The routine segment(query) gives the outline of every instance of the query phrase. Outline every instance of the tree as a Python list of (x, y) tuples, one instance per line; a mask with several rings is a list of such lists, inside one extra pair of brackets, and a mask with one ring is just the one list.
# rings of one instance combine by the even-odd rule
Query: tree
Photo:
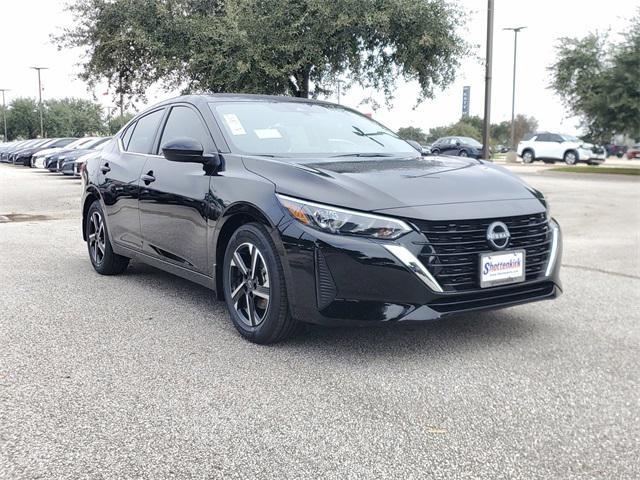
[(427, 135), (421, 128), (411, 127), (410, 125), (409, 127), (405, 127), (398, 129), (397, 134), (402, 138), (406, 140), (412, 140), (417, 142), (421, 144), (428, 144)]
[(24, 139), (35, 138), (40, 132), (40, 122), (37, 102), (33, 99), (29, 98), (15, 98), (10, 102), (7, 114), (7, 126), (9, 139), (24, 138)]
[(419, 86), (418, 101), (432, 97), (435, 88), (443, 88), (452, 82), (461, 57), (467, 53), (467, 44), (457, 33), (464, 17), (454, 4), (439, 0), (239, 0), (231, 2), (220, 0), (77, 0), (70, 7), (78, 22), (55, 39), (62, 46), (85, 48), (88, 60), (83, 64), (82, 78), (94, 83), (103, 78), (123, 84), (118, 91), (133, 95), (141, 95), (151, 83), (158, 81), (185, 86), (185, 91), (236, 92), (283, 94), (305, 97), (329, 92), (338, 77), (382, 92), (389, 102), (397, 79), (416, 80)]
[(629, 27), (625, 29), (626, 40), (620, 43), (612, 43), (606, 36), (596, 33), (592, 33), (580, 39), (572, 38), (561, 38), (557, 46), (557, 61), (549, 68), (552, 78), (550, 87), (558, 94), (569, 111), (580, 118), (589, 138), (596, 141), (608, 142), (614, 134), (624, 134), (638, 138), (640, 134), (640, 56), (640, 9)]
[(59, 137), (68, 136), (81, 137), (87, 135), (92, 135), (104, 133), (105, 127), (102, 117), (102, 110), (101, 106), (93, 102), (86, 100), (74, 98), (66, 98), (58, 100), (50, 100), (46, 101), (44, 107), (44, 124), (47, 137)]

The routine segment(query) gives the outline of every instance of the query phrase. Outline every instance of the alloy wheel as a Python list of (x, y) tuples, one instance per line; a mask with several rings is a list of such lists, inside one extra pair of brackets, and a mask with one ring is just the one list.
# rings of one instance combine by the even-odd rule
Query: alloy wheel
[(99, 211), (94, 211), (91, 216), (91, 220), (89, 226), (88, 238), (91, 257), (95, 264), (100, 265), (104, 258), (106, 250), (106, 238), (103, 218)]
[(233, 254), (228, 271), (232, 305), (242, 322), (251, 327), (255, 327), (261, 324), (267, 315), (270, 299), (269, 271), (265, 259), (257, 246), (249, 242), (245, 242), (238, 246)]
[(567, 152), (565, 155), (565, 163), (569, 165), (574, 165), (576, 162), (576, 157), (575, 153), (571, 152)]

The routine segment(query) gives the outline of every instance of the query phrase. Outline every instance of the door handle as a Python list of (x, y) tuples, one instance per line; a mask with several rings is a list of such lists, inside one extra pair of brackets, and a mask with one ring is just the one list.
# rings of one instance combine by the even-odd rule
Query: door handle
[(149, 171), (147, 174), (143, 174), (141, 177), (141, 180), (144, 181), (145, 184), (148, 185), (156, 180), (154, 176), (153, 175), (153, 171)]
[(106, 174), (107, 173), (111, 170), (108, 163), (106, 163), (100, 168), (102, 172), (102, 173)]

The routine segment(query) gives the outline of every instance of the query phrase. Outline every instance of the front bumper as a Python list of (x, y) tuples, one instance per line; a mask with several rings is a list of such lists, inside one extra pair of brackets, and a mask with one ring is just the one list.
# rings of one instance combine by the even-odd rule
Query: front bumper
[(596, 153), (589, 149), (578, 149), (578, 157), (580, 161), (588, 162), (593, 163), (601, 163), (605, 162), (606, 158), (606, 152)]
[[(559, 274), (562, 246), (561, 231), (557, 229), (555, 258), (548, 274), (533, 281), (456, 293), (439, 291), (424, 274), (411, 258), (417, 259), (423, 238), (419, 232), (412, 232), (393, 242), (388, 242), (325, 234), (292, 221), (280, 228), (286, 262), (287, 284), (292, 314), (301, 321), (325, 325), (348, 325), (359, 326), (385, 322), (408, 321), (427, 321), (462, 312), (502, 308), (542, 300), (553, 299), (560, 295), (562, 289)], [(407, 252), (408, 256), (398, 252)]]

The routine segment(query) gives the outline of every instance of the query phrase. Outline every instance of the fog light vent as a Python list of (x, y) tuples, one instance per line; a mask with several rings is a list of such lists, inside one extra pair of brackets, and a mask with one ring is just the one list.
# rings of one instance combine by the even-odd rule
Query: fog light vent
[(330, 271), (327, 264), (324, 256), (320, 250), (316, 248), (315, 253), (316, 288), (318, 308), (322, 309), (329, 305), (335, 298), (337, 291)]

